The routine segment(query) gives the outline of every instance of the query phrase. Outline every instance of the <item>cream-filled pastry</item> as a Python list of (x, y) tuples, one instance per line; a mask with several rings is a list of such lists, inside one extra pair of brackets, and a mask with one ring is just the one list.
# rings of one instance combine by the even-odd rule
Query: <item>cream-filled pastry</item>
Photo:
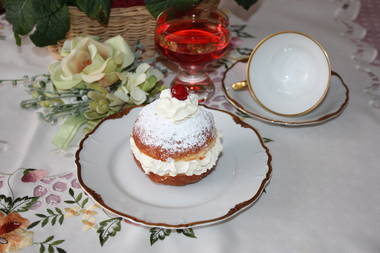
[(196, 95), (192, 94), (188, 94), (185, 86), (174, 86), (171, 90), (167, 89), (161, 92), (159, 99), (145, 106), (141, 111), (134, 124), (130, 140), (131, 149), (134, 157), (137, 164), (150, 179), (157, 183), (172, 185), (184, 185), (196, 182), (208, 175), (214, 168), (223, 149), (222, 144), (221, 137), (216, 128), (214, 118), (211, 112), (198, 105), (198, 99)]

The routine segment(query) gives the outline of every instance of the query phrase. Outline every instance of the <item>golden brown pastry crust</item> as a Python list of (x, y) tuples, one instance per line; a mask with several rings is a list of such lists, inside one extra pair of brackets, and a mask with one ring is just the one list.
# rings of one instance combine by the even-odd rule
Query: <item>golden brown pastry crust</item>
[(216, 135), (212, 133), (207, 133), (207, 141), (203, 145), (199, 146), (194, 146), (187, 150), (186, 151), (170, 153), (162, 148), (157, 146), (153, 146), (145, 145), (135, 131), (132, 131), (132, 137), (137, 147), (141, 152), (157, 160), (165, 161), (169, 158), (176, 160), (193, 160), (194, 158), (206, 153), (215, 143), (216, 139)]
[[(162, 176), (152, 173), (146, 174), (153, 182), (166, 185), (179, 186), (195, 183), (199, 181), (208, 175), (214, 170), (215, 166), (200, 175), (194, 175), (188, 176), (184, 174), (179, 174), (175, 176), (171, 176), (167, 174)], [(136, 159), (134, 155), (133, 156), (135, 161), (139, 168), (145, 173), (142, 167), (140, 162)]]

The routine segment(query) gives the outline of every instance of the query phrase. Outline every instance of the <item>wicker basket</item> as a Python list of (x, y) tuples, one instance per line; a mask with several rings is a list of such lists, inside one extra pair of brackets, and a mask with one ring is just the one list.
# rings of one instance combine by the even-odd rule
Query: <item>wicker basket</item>
[[(121, 8), (111, 8), (110, 17), (107, 25), (101, 25), (98, 21), (91, 19), (84, 13), (75, 7), (69, 7), (70, 17), (70, 29), (66, 35), (66, 40), (79, 35), (93, 35), (99, 37), (101, 41), (103, 41), (113, 36), (120, 35), (124, 37), (130, 46), (134, 46), (138, 40), (144, 45), (145, 49), (144, 58), (153, 56), (155, 52), (154, 37), (154, 32), (156, 20), (148, 11), (145, 6), (133, 6), (135, 7)], [(200, 3), (205, 8), (216, 8), (221, 0), (205, 0)], [(57, 58), (59, 48), (63, 45), (63, 40), (55, 46), (49, 48), (50, 52)]]

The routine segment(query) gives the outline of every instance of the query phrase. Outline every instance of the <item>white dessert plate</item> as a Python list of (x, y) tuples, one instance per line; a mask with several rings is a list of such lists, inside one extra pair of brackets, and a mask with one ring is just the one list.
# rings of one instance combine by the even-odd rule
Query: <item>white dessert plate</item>
[(326, 95), (330, 85), (331, 65), (327, 53), (320, 43), (307, 35), (299, 32), (289, 31), (285, 31), (270, 35), (259, 42), (257, 46), (253, 49), (248, 61), (247, 68), (247, 79), (249, 90), (253, 98), (265, 109), (273, 113), (284, 116), (298, 116), (306, 114), (312, 111), (322, 102)]
[(206, 108), (213, 112), (217, 127), (223, 135), (223, 151), (213, 172), (199, 182), (184, 186), (170, 186), (157, 184), (151, 181), (136, 165), (130, 150), (129, 140), (132, 127), (142, 107), (135, 107), (129, 110), (111, 116), (102, 121), (98, 126), (81, 141), (80, 146), (76, 154), (77, 174), (81, 186), (99, 205), (113, 213), (135, 223), (150, 227), (181, 228), (213, 224), (227, 219), (252, 205), (259, 198), (271, 176), (271, 156), (260, 135), (254, 128), (228, 112)]
[(349, 101), (349, 91), (348, 87), (344, 82), (340, 75), (333, 71), (330, 81), (330, 88), (323, 102), (315, 109), (311, 112), (300, 116), (290, 117), (283, 116), (269, 112), (260, 106), (250, 95), (248, 89), (234, 90), (232, 88), (232, 84), (238, 81), (245, 80), (246, 67), (248, 59), (241, 59), (233, 64), (224, 74), (222, 82), (223, 90), (228, 101), (238, 110), (254, 118), (268, 123), (286, 126), (302, 126), (320, 124), (336, 117), (342, 113)]

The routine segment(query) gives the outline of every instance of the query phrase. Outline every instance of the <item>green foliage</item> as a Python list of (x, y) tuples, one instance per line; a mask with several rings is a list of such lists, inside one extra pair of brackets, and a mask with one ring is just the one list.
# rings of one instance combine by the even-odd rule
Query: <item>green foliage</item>
[(88, 198), (84, 198), (82, 201), (83, 194), (81, 191), (76, 197), (74, 191), (71, 187), (69, 190), (69, 194), (72, 198), (72, 200), (65, 200), (64, 202), (68, 204), (75, 204), (79, 206), (81, 208), (85, 208), (86, 205), (88, 201)]
[(60, 244), (61, 244), (66, 240), (53, 240), (54, 238), (54, 236), (49, 236), (48, 238), (41, 242), (34, 244), (39, 244), (40, 248), (39, 247), (39, 252), (42, 253), (46, 252), (46, 248), (48, 253), (52, 253), (56, 252), (61, 253), (66, 253), (66, 251), (62, 248), (56, 246)]
[(28, 211), (31, 206), (38, 200), (38, 197), (30, 197), (26, 196), (13, 199), (2, 194), (1, 196), (0, 194), (0, 211), (6, 214), (8, 214), (14, 212), (24, 212)]
[(197, 238), (192, 228), (186, 228), (184, 229), (177, 229), (176, 232), (184, 235), (191, 238)]
[(14, 35), (17, 43), (19, 46), (21, 43), (20, 35), (26, 35), (31, 32), (34, 27), (36, 28), (30, 37), (34, 44), (38, 46), (44, 46), (56, 44), (57, 41), (64, 38), (66, 33), (69, 29), (69, 15), (67, 6), (64, 1), (56, 0), (43, 1), (37, 0), (5, 0), (6, 18), (13, 26)]
[[(150, 233), (150, 240), (151, 246), (159, 240), (163, 240), (171, 234), (174, 230), (162, 228), (156, 227), (149, 229)], [(182, 234), (186, 236), (187, 237), (193, 238), (197, 238), (192, 228), (186, 228), (182, 229), (177, 229), (175, 230), (178, 234)]]
[(169, 0), (145, 0), (145, 4), (147, 8), (152, 15), (152, 16), (156, 17), (163, 11), (169, 8), (173, 8), (182, 10), (190, 8), (195, 5), (199, 3), (201, 0), (175, 0), (177, 1)]
[(52, 143), (56, 146), (61, 149), (66, 150), (69, 146), (78, 131), (82, 125), (84, 125), (87, 121), (85, 117), (81, 115), (72, 115), (66, 119), (64, 123), (60, 127), (58, 131), (54, 137)]
[[(64, 39), (70, 27), (70, 21), (67, 1), (55, 0), (44, 1), (38, 0), (5, 0), (6, 19), (13, 25), (13, 30), (17, 45), (21, 45), (21, 36), (29, 34), (35, 28), (30, 37), (33, 43), (37, 46), (41, 47), (49, 45), (54, 45), (60, 40)], [(74, 2), (80, 10), (84, 12), (90, 17), (98, 20), (100, 23), (105, 24), (108, 22), (111, 5), (112, 0), (78, 0)]]
[(243, 48), (237, 47), (239, 48), (236, 48), (237, 53), (238, 53), (242, 56), (249, 56), (251, 54), (252, 50), (251, 48)]
[(230, 28), (231, 32), (235, 33), (237, 37), (242, 38), (254, 38), (256, 37), (244, 31), (247, 25), (243, 24), (245, 25), (231, 25)]
[(112, 2), (112, 0), (95, 0), (97, 1), (91, 0), (76, 0), (76, 4), (80, 10), (84, 12), (90, 17), (96, 19), (101, 23), (103, 24), (107, 24), (109, 17), (110, 10)]
[(21, 35), (25, 35), (29, 33), (33, 28), (36, 22), (37, 18), (33, 8), (33, 3), (32, 5), (33, 0), (6, 0), (4, 6), (6, 10), (6, 18), (13, 26), (13, 30), (15, 34)]
[(39, 213), (35, 214), (36, 216), (40, 218), (41, 219), (34, 222), (32, 222), (28, 227), (28, 229), (31, 229), (36, 226), (40, 224), (41, 224), (41, 227), (44, 227), (50, 222), (53, 227), (57, 222), (57, 220), (59, 224), (62, 225), (64, 220), (64, 215), (61, 209), (57, 208), (54, 210), (48, 208), (47, 210), (46, 208), (47, 214), (43, 214)]
[(41, 47), (56, 44), (60, 39), (64, 38), (66, 34), (70, 28), (70, 21), (68, 9), (67, 5), (65, 5), (64, 1), (58, 0), (51, 0), (47, 1), (33, 0), (33, 8), (32, 12), (36, 13), (37, 17), (35, 31), (30, 36), (33, 43), (37, 46)]
[(172, 230), (163, 228), (154, 227), (149, 230), (150, 232), (150, 241), (151, 245), (152, 245), (159, 240), (163, 240), (168, 236), (171, 234)]
[(101, 244), (101, 246), (103, 246), (105, 242), (110, 238), (108, 237), (114, 237), (121, 229), (121, 224), (122, 218), (120, 217), (116, 217), (118, 218), (113, 218), (105, 220), (99, 223), (99, 227), (97, 231), (97, 232), (99, 235), (99, 240)]
[(10, 212), (12, 205), (12, 198), (10, 197), (8, 197), (4, 195), (0, 195), (0, 211), (6, 214), (10, 213)]
[[(14, 35), (17, 45), (21, 45), (21, 36), (27, 35), (35, 28), (30, 37), (35, 45), (41, 47), (49, 45), (54, 45), (60, 40), (64, 39), (66, 34), (70, 27), (70, 21), (68, 9), (68, 5), (72, 5), (76, 6), (90, 17), (97, 20), (102, 24), (107, 24), (109, 19), (112, 0), (79, 0), (73, 1), (51, 0), (47, 1), (35, 0), (5, 0), (4, 6), (6, 11), (6, 18), (13, 26)], [(189, 9), (203, 0), (145, 0), (146, 7), (155, 18), (163, 11), (169, 8), (175, 8), (179, 10), (184, 10)], [(258, 0), (234, 0), (241, 6), (248, 10)], [(250, 35), (242, 32), (240, 37), (250, 37)]]
[(263, 137), (263, 142), (266, 143), (273, 142), (273, 140), (272, 139)]

